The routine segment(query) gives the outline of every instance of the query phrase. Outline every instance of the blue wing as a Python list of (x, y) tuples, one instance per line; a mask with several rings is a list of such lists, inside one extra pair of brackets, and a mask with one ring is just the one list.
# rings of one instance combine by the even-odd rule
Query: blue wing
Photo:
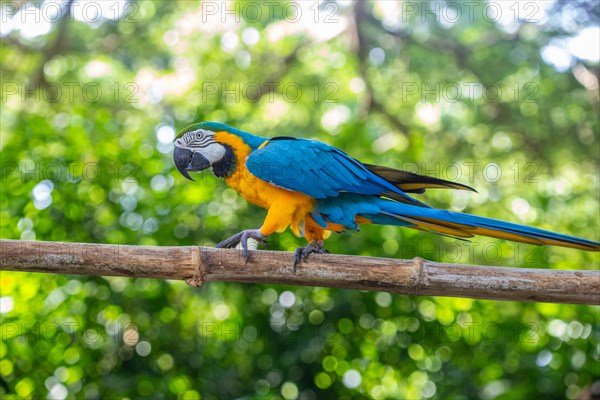
[(341, 192), (345, 192), (366, 195), (388, 196), (396, 200), (413, 204), (425, 205), (409, 196), (397, 187), (371, 172), (361, 163), (334, 147), (321, 142), (290, 137), (277, 137), (272, 139), (261, 148), (251, 153), (246, 160), (246, 166), (251, 174), (263, 180), (283, 188), (303, 193), (311, 197), (318, 199), (338, 196)]

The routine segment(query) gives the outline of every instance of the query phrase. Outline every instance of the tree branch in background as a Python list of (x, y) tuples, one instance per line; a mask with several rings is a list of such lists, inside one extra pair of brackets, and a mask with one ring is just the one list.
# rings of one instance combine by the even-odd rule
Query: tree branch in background
[(366, 92), (364, 101), (361, 112), (361, 118), (365, 118), (373, 111), (383, 114), (396, 129), (401, 133), (407, 135), (409, 131), (409, 127), (405, 124), (396, 116), (387, 110), (385, 106), (376, 99), (372, 85), (368, 76), (366, 65), (368, 57), (368, 50), (366, 44), (366, 37), (361, 27), (361, 21), (364, 23), (369, 21), (372, 17), (366, 7), (366, 2), (362, 1), (356, 1), (354, 8), (354, 31), (356, 48), (360, 65), (360, 70), (361, 76), (365, 84), (365, 88)]
[(70, 0), (64, 5), (65, 9), (58, 23), (57, 32), (54, 40), (43, 49), (43, 59), (40, 65), (33, 75), (31, 82), (33, 88), (38, 89), (48, 85), (44, 73), (44, 68), (47, 62), (49, 61), (57, 55), (65, 52), (66, 48), (65, 44), (68, 30), (68, 26), (73, 4), (76, 0)]
[[(436, 54), (441, 53), (446, 53), (453, 57), (455, 62), (458, 67), (469, 72), (482, 84), (490, 83), (490, 80), (484, 77), (485, 70), (477, 68), (470, 59), (470, 55), (476, 53), (478, 49), (470, 48), (457, 41), (442, 38), (420, 42), (408, 33), (404, 31), (392, 31), (384, 28), (382, 22), (373, 15), (366, 7), (364, 2), (356, 2), (355, 10), (361, 19), (382, 32), (389, 35), (399, 41), (430, 50)], [(539, 140), (532, 137), (527, 132), (517, 129), (514, 123), (510, 129), (520, 134), (523, 141), (534, 155), (538, 157), (542, 157)], [(509, 108), (505, 103), (499, 102), (493, 104), (497, 113), (494, 119), (499, 120), (510, 120), (514, 111)], [(388, 113), (382, 105), (376, 103), (372, 108), (378, 110), (389, 118), (392, 123), (395, 123), (393, 116)], [(516, 42), (520, 40), (520, 31), (517, 31), (509, 41)], [(486, 46), (490, 46), (495, 43), (486, 43)]]
[(293, 267), (293, 252), (252, 251), (250, 262), (245, 264), (240, 250), (189, 246), (132, 246), (97, 244), (0, 240), (0, 270), (9, 271), (36, 272), (185, 280), (196, 286), (212, 281), (281, 284), (382, 291), (415, 296), (427, 295), (499, 300), (549, 302), (600, 305), (600, 271), (574, 271), (482, 266), (438, 263), (417, 258), (408, 260), (340, 255), (311, 255), (308, 262), (301, 263), (295, 273)]
[(250, 102), (259, 102), (263, 96), (273, 93), (275, 89), (274, 83), (278, 83), (288, 72), (291, 67), (296, 60), (299, 52), (312, 43), (308, 41), (304, 41), (297, 46), (290, 54), (282, 59), (281, 67), (276, 70), (273, 75), (264, 80), (261, 85), (261, 89), (256, 93), (247, 97)]
[(591, 71), (582, 63), (577, 63), (572, 69), (572, 74), (577, 80), (586, 90), (589, 101), (597, 115), (600, 116), (600, 97), (598, 91), (599, 87), (598, 74)]

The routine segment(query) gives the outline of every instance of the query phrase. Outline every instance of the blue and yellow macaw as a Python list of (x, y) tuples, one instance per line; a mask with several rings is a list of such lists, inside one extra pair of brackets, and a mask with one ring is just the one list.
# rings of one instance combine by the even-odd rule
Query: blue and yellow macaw
[(381, 224), (402, 226), (460, 238), (468, 238), (480, 235), (537, 245), (555, 245), (590, 251), (600, 251), (600, 243), (593, 241), (493, 219), (433, 208), (411, 197), (407, 193), (422, 193), (429, 188), (449, 188), (463, 190), (474, 190), (465, 185), (381, 166), (362, 163), (336, 148), (321, 142), (291, 137), (262, 138), (217, 122), (204, 122), (187, 127), (177, 135), (174, 145), (174, 163), (184, 177), (191, 179), (189, 172), (204, 170), (211, 167), (216, 176), (222, 178), (248, 201), (268, 210), (264, 223), (259, 229), (245, 230), (218, 244), (217, 247), (234, 247), (241, 243), (246, 261), (249, 257), (247, 239), (252, 238), (261, 242), (275, 232), (281, 232), (290, 227), (296, 236), (305, 236), (309, 244), (296, 250), (294, 266), (301, 260), (306, 261), (310, 253), (323, 253), (324, 240), (333, 232), (358, 229), (359, 224)]

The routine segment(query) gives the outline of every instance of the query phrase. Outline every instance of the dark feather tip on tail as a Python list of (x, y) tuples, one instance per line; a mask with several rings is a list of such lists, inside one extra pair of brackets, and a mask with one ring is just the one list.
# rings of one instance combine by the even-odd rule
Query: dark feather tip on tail
[(466, 185), (432, 177), (421, 175), (406, 171), (377, 165), (367, 164), (363, 164), (367, 169), (407, 193), (413, 193), (420, 194), (424, 193), (426, 189), (440, 188), (445, 189), (468, 190), (468, 191), (477, 192), (476, 190)]

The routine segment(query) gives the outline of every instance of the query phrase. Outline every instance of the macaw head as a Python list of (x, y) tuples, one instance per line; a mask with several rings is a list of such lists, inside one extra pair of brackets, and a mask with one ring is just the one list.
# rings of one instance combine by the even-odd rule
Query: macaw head
[(255, 149), (266, 140), (220, 123), (212, 122), (203, 122), (186, 127), (176, 136), (174, 144), (174, 163), (179, 172), (188, 179), (193, 180), (188, 172), (199, 171), (212, 167), (215, 174), (219, 177), (227, 177), (235, 167), (237, 161), (240, 145), (247, 146), (251, 151)]
[(188, 179), (193, 180), (188, 173), (191, 171), (202, 171), (222, 161), (227, 153), (227, 147), (215, 140), (215, 132), (202, 126), (202, 124), (195, 124), (184, 129), (177, 135), (174, 145), (174, 159), (175, 165), (180, 173)]

